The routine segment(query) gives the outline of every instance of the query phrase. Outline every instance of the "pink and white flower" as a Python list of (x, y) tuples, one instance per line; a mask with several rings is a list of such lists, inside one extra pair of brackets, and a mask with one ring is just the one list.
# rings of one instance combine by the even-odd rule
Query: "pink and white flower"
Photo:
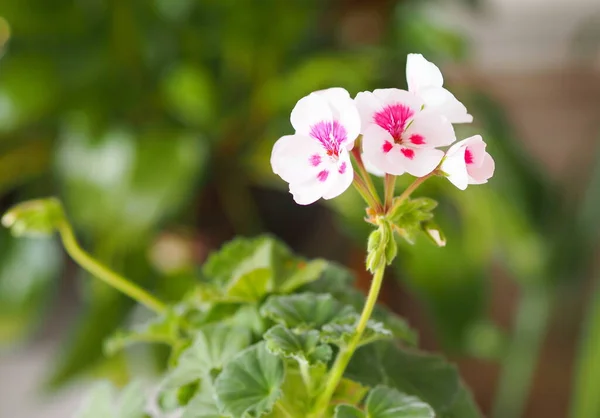
[(360, 118), (354, 102), (344, 88), (330, 88), (330, 89), (314, 92), (299, 100), (291, 114), (291, 122), (295, 130), (295, 134), (282, 137), (275, 144), (272, 151), (271, 162), (273, 171), (289, 184), (289, 189), (297, 203), (304, 205), (310, 204), (321, 198), (330, 199), (339, 195), (349, 187), (353, 180), (353, 171), (349, 154), (360, 131)]
[(363, 148), (365, 159), (378, 170), (395, 175), (400, 175), (406, 172), (417, 177), (425, 176), (437, 167), (444, 155), (437, 147), (451, 145), (455, 140), (454, 130), (448, 119), (435, 111), (425, 108), (425, 102), (420, 96), (404, 90), (391, 88), (359, 93), (355, 100), (362, 120)]
[(469, 123), (473, 121), (473, 117), (468, 113), (466, 107), (451, 93), (443, 87), (443, 77), (440, 71), (436, 65), (428, 61), (420, 54), (408, 54), (406, 69), (407, 82), (409, 91), (420, 96), (424, 102), (426, 110), (435, 110), (444, 116), (452, 123)]
[(487, 183), (488, 179), (492, 177), (495, 168), (495, 164), (490, 154), (486, 152), (486, 144), (480, 135), (475, 135), (459, 142), (450, 147), (442, 164), (441, 169), (450, 181), (458, 188), (462, 190), (466, 189), (469, 184), (482, 184)]

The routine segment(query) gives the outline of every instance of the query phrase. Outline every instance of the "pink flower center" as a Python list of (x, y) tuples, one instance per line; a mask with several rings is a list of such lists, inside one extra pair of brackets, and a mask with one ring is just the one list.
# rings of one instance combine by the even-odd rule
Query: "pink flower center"
[(374, 113), (373, 119), (376, 124), (390, 133), (396, 143), (402, 143), (402, 135), (406, 127), (408, 120), (415, 114), (409, 107), (399, 103), (385, 106), (381, 111)]
[(464, 159), (466, 164), (473, 164), (474, 160), (473, 153), (468, 148), (465, 150)]
[(337, 121), (329, 122), (331, 121), (321, 121), (311, 127), (310, 136), (320, 141), (325, 149), (328, 156), (338, 157), (342, 144), (347, 140), (347, 133), (345, 128)]

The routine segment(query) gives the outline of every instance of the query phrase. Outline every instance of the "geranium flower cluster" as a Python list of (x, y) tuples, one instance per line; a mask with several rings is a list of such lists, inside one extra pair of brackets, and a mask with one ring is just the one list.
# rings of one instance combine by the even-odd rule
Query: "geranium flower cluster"
[[(443, 87), (443, 77), (438, 67), (419, 54), (409, 54), (406, 67), (408, 91), (394, 88), (382, 89), (359, 93), (353, 100), (344, 88), (335, 88), (314, 92), (299, 100), (291, 115), (291, 121), (296, 133), (280, 138), (274, 145), (271, 157), (272, 170), (289, 184), (290, 193), (298, 204), (311, 204), (320, 198), (331, 199), (343, 193), (352, 183), (354, 176), (350, 155), (356, 140), (362, 135), (362, 160), (370, 172), (377, 175), (401, 175), (406, 173), (420, 178), (433, 173), (444, 175), (459, 189), (464, 190), (470, 184), (485, 184), (494, 173), (494, 161), (486, 151), (486, 145), (479, 134), (456, 143), (453, 124), (471, 122), (473, 118), (462, 103), (451, 93)], [(439, 149), (450, 146), (446, 151)]]

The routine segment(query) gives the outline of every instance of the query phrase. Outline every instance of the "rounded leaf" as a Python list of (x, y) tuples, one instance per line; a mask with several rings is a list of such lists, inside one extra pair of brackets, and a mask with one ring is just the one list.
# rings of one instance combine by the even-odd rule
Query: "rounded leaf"
[(269, 352), (264, 343), (261, 342), (239, 353), (232, 361), (227, 364), (215, 382), (215, 388), (220, 408), (224, 414), (228, 414), (234, 418), (242, 418), (248, 416), (258, 416), (270, 412), (282, 393), (281, 388), (284, 377), (284, 366), (282, 360)]

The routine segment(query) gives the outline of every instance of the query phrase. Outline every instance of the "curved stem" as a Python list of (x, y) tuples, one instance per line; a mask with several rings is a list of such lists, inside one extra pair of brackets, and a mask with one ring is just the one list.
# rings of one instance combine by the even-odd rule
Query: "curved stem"
[(369, 292), (353, 337), (346, 347), (342, 347), (330, 371), (324, 388), (320, 395), (316, 400), (314, 410), (317, 416), (321, 416), (327, 408), (334, 393), (353, 354), (356, 349), (365, 330), (374, 308), (377, 301), (383, 279), (385, 267), (385, 263), (381, 263), (374, 273), (373, 278)]
[(114, 272), (107, 267), (98, 262), (80, 247), (75, 237), (72, 229), (70, 225), (67, 221), (62, 221), (58, 226), (58, 230), (67, 253), (82, 267), (90, 273), (103, 281), (118, 290), (152, 310), (158, 313), (162, 313), (166, 311), (166, 305), (155, 297), (122, 276)]

